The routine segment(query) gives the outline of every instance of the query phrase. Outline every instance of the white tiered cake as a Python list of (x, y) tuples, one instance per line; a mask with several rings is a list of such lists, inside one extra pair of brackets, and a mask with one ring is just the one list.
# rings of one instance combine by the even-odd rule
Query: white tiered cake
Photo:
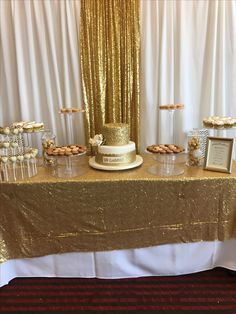
[(136, 155), (136, 146), (134, 142), (129, 140), (129, 125), (121, 123), (108, 123), (103, 126), (102, 133), (103, 140), (102, 144), (97, 146), (97, 152), (94, 158), (90, 160), (90, 165), (95, 168), (106, 170), (121, 170), (136, 167), (142, 163), (142, 158)]
[(105, 141), (104, 145), (98, 146), (97, 153), (95, 159), (96, 162), (103, 165), (118, 165), (122, 164), (122, 165), (131, 163), (135, 161), (136, 157), (136, 150), (135, 143), (129, 140), (129, 128), (128, 124), (122, 124), (108, 123), (110, 124), (105, 124), (102, 131)]

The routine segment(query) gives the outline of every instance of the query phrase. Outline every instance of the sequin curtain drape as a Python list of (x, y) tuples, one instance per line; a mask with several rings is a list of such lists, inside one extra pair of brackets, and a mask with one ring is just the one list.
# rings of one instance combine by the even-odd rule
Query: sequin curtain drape
[(139, 138), (139, 104), (140, 100), (139, 93), (140, 89), (139, 84), (140, 37), (139, 16), (139, 0), (101, 0), (97, 1), (91, 0), (81, 0), (80, 48), (81, 56), (81, 64), (82, 86), (84, 104), (86, 111), (86, 122), (87, 140), (95, 134), (101, 132), (102, 124), (110, 122), (121, 122), (130, 124), (130, 131), (131, 139), (135, 141), (138, 148)]

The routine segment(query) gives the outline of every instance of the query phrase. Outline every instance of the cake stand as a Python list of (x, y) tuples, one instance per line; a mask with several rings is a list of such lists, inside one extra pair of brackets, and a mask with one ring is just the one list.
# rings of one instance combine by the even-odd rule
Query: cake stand
[[(62, 109), (58, 112), (64, 117), (65, 120), (67, 132), (67, 144), (75, 143), (75, 138), (73, 130), (74, 115), (79, 113), (83, 113), (86, 111), (83, 109), (79, 109), (79, 107), (77, 111), (72, 111), (72, 108), (64, 108), (65, 110)], [(66, 110), (67, 109), (67, 112)]]
[[(165, 140), (165, 142), (172, 144), (176, 144), (176, 138), (175, 134), (176, 134), (175, 130), (176, 118), (176, 112), (181, 112), (184, 108), (184, 106), (178, 107), (178, 105), (176, 105), (172, 104), (174, 105), (159, 106), (160, 113), (161, 112), (165, 112), (169, 115), (166, 117), (168, 120), (168, 128), (165, 129), (165, 133), (168, 132), (168, 140)], [(163, 119), (163, 116), (162, 117)]]
[(164, 154), (158, 154), (152, 153), (153, 157), (158, 163), (148, 168), (148, 172), (154, 175), (163, 176), (175, 176), (180, 175), (184, 173), (184, 166), (186, 162), (187, 158), (187, 154), (183, 153), (175, 154), (176, 153)]
[(67, 156), (47, 156), (49, 157), (53, 159), (54, 159), (54, 163), (55, 167), (53, 169), (53, 175), (60, 178), (70, 178), (82, 175), (86, 172), (86, 169), (81, 162), (82, 156), (86, 155), (86, 152), (84, 152), (79, 154)]
[[(38, 147), (39, 150), (38, 157), (43, 157), (43, 150), (41, 146), (39, 143), (41, 144), (42, 138), (42, 134), (48, 133), (51, 131), (48, 129), (43, 128), (43, 129), (38, 130), (34, 130), (30, 132), (23, 132), (23, 142), (24, 142), (26, 147)], [(44, 164), (44, 159), (38, 158), (37, 161), (37, 165), (39, 166), (43, 166)]]
[(176, 110), (168, 110), (169, 119), (168, 119), (169, 124), (168, 129), (169, 127), (170, 137), (170, 143), (176, 143), (175, 138), (175, 131), (174, 133), (175, 127), (175, 114)]
[[(152, 153), (153, 157), (158, 163), (154, 164), (153, 166), (149, 167), (148, 172), (154, 175), (163, 176), (175, 176), (184, 173), (184, 165), (186, 161), (186, 154), (182, 153), (176, 153)], [(181, 111), (184, 109), (184, 105), (172, 104), (174, 105), (163, 105), (159, 106), (160, 111), (168, 112), (168, 127), (169, 135), (167, 143), (172, 144), (176, 144), (175, 129), (176, 111)], [(150, 153), (149, 151), (146, 152)]]

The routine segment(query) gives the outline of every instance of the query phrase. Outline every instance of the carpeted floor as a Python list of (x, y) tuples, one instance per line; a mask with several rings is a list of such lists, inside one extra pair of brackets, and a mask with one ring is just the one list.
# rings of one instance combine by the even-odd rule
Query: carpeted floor
[(118, 311), (121, 313), (126, 313), (132, 311), (135, 313), (146, 313), (150, 312), (155, 313), (177, 314), (182, 313), (186, 314), (193, 313), (218, 313), (223, 314), (232, 313), (236, 314), (236, 276), (221, 268), (189, 275), (165, 277), (150, 277), (129, 279), (111, 280), (91, 279), (69, 278), (18, 278), (13, 280), (6, 286), (0, 288), (0, 313), (72, 313), (94, 313), (98, 312), (109, 313), (114, 313)]

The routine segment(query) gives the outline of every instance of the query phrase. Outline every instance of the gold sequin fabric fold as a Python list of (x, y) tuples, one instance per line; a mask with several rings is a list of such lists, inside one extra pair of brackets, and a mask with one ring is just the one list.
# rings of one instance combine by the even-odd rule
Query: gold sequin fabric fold
[(101, 133), (103, 124), (112, 122), (119, 123), (128, 123), (130, 126), (130, 134), (131, 138), (136, 144), (138, 151), (139, 147), (140, 91), (139, 77), (140, 59), (140, 31), (139, 0), (101, 0), (97, 1), (91, 0), (81, 0), (80, 49), (81, 69), (83, 100), (86, 111), (86, 128), (87, 140), (96, 134)]

